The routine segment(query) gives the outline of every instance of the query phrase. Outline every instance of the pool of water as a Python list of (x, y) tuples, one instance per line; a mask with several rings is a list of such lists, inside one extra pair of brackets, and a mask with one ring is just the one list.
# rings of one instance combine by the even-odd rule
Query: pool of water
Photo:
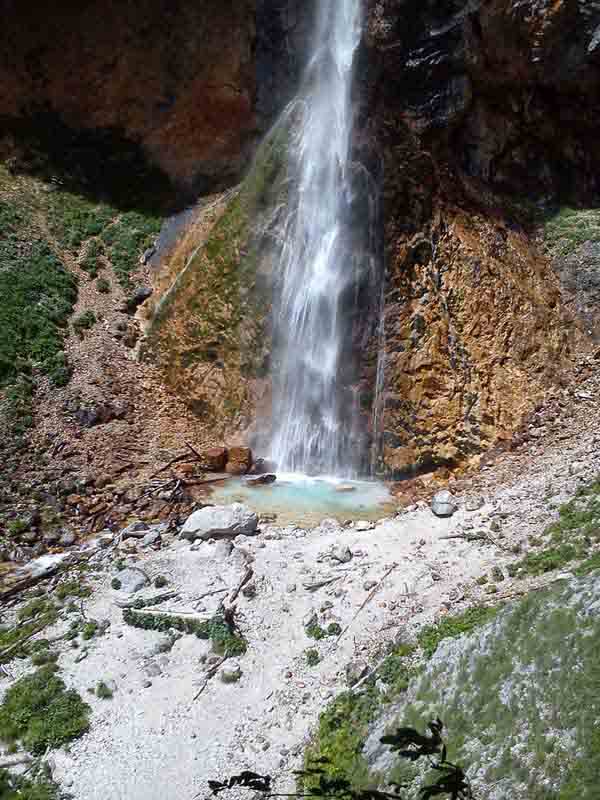
[(394, 512), (395, 504), (385, 484), (374, 481), (347, 480), (327, 477), (312, 477), (296, 474), (278, 474), (275, 483), (263, 486), (251, 486), (243, 479), (232, 479), (214, 485), (210, 493), (211, 502), (222, 504), (242, 502), (260, 514), (277, 514), (277, 524), (295, 524), (304, 527), (318, 524), (323, 518), (335, 518), (341, 521), (362, 519), (376, 520)]

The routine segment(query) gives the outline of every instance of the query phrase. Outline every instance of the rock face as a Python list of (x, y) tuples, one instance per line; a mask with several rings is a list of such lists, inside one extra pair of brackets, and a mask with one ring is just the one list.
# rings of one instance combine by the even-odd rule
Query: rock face
[[(501, 611), (495, 620), (469, 636), (443, 641), (420, 677), (412, 681), (403, 700), (388, 708), (373, 726), (363, 752), (370, 769), (382, 780), (399, 761), (378, 740), (384, 732), (406, 724), (422, 730), (431, 719), (441, 718), (452, 760), (464, 765), (475, 795), (483, 800), (500, 800), (507, 797), (534, 797), (541, 786), (548, 797), (595, 797), (598, 776), (597, 739), (593, 733), (600, 707), (597, 685), (597, 664), (592, 643), (600, 634), (600, 618), (596, 612), (600, 598), (600, 578), (594, 577), (559, 583)], [(403, 776), (409, 797), (417, 794), (429, 766), (404, 763)]]
[(258, 515), (242, 504), (236, 503), (229, 506), (218, 506), (208, 507), (195, 512), (188, 518), (181, 531), (180, 537), (189, 540), (232, 537), (239, 535), (253, 535), (256, 531), (258, 523)]
[[(600, 88), (599, 8), (582, 0), (550, 0), (426, 3), (411, 0), (369, 0), (361, 92), (364, 102), (364, 139), (372, 143), (360, 152), (373, 171), (382, 157), (385, 240), (389, 278), (385, 297), (386, 359), (383, 458), (385, 470), (401, 476), (412, 468), (466, 461), (494, 444), (508, 440), (535, 403), (571, 369), (575, 353), (598, 328), (597, 293), (597, 227), (580, 224), (570, 258), (553, 251), (554, 269), (548, 257), (547, 224), (566, 204), (593, 206), (599, 194), (600, 154), (595, 144), (600, 123), (597, 99)], [(370, 385), (374, 383), (376, 342), (365, 374)]]
[[(260, 2), (261, 35), (257, 38), (257, 0), (228, 0), (224, 3), (194, 3), (183, 0), (124, 4), (109, 0), (96, 3), (58, 5), (49, 18), (44, 3), (10, 3), (0, 34), (0, 129), (24, 142), (29, 136), (59, 160), (66, 160), (96, 181), (114, 169), (115, 176), (135, 165), (138, 180), (154, 169), (180, 187), (211, 184), (237, 175), (244, 164), (258, 127), (269, 123), (274, 96), (283, 96), (280, 77), (271, 78), (271, 90), (259, 96), (256, 79), (257, 66), (289, 78), (297, 67), (284, 48), (267, 47), (266, 20), (285, 36), (287, 9), (271, 8), (282, 3)], [(259, 122), (256, 112), (258, 104), (265, 117)], [(103, 156), (101, 169), (92, 164)]]

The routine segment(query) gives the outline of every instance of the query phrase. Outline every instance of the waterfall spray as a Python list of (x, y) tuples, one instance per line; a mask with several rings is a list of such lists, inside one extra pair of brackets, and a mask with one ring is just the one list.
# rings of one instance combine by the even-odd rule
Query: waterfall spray
[(282, 471), (351, 474), (354, 460), (351, 426), (344, 417), (343, 357), (351, 330), (343, 299), (355, 284), (356, 260), (349, 210), (352, 203), (352, 174), (350, 159), (353, 118), (351, 96), (354, 57), (361, 38), (361, 0), (319, 0), (314, 38), (301, 96), (294, 104), (298, 119), (291, 137), (288, 158), (289, 186), (287, 210), (282, 232), (274, 303), (273, 426), (271, 453)]

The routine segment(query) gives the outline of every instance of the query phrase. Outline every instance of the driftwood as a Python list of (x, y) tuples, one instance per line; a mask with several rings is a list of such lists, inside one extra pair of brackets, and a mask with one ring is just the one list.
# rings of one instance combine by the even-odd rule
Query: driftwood
[(388, 576), (399, 566), (397, 562), (391, 565), (391, 566), (382, 577), (376, 585), (369, 593), (347, 626), (341, 631), (336, 640), (336, 644), (340, 640), (349, 629), (359, 615), (363, 610), (371, 601), (375, 595), (377, 593)]
[(252, 577), (254, 573), (253, 569), (249, 566), (245, 571), (244, 575), (238, 585), (233, 591), (229, 599), (229, 603), (232, 604), (234, 603), (243, 587), (249, 582)]
[(209, 682), (216, 674), (218, 670), (226, 660), (226, 655), (217, 662), (211, 667), (207, 673), (204, 683), (194, 697), (192, 702), (195, 702), (200, 696), (206, 688)]

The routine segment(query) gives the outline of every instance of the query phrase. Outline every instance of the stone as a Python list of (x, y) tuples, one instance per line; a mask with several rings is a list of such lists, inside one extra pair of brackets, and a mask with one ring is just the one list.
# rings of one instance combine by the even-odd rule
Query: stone
[(228, 452), (226, 448), (222, 447), (214, 447), (200, 453), (201, 457), (201, 462), (200, 462), (202, 469), (209, 471), (221, 472), (225, 469), (228, 458)]
[(55, 530), (56, 531), (51, 531), (44, 534), (43, 539), (44, 544), (49, 545), (54, 545), (58, 543), (60, 539), (60, 532)]
[(335, 560), (341, 563), (347, 563), (352, 560), (353, 556), (352, 552), (348, 546), (343, 545), (339, 545), (333, 549), (331, 553), (331, 557)]
[(335, 486), (335, 492), (342, 493), (348, 493), (356, 491), (356, 487), (352, 485), (348, 484), (339, 484)]
[(355, 522), (354, 526), (355, 530), (364, 532), (370, 530), (374, 527), (372, 522), (365, 520), (360, 520)]
[(252, 453), (249, 447), (231, 447), (228, 451), (228, 460), (225, 470), (228, 474), (237, 475), (242, 475), (248, 473), (252, 466)]
[(141, 571), (134, 568), (126, 568), (117, 572), (115, 577), (121, 582), (120, 591), (126, 593), (132, 594), (140, 590), (148, 585), (148, 580)]
[(247, 474), (248, 470), (248, 466), (244, 463), (232, 462), (228, 462), (225, 468), (225, 472), (230, 475), (237, 476), (241, 476)]
[(150, 661), (144, 666), (144, 670), (145, 674), (149, 677), (157, 677), (162, 675), (162, 670), (158, 663), (154, 661)]
[(243, 673), (239, 664), (234, 661), (230, 661), (220, 670), (220, 680), (224, 683), (237, 683), (241, 678)]
[(181, 531), (180, 537), (192, 541), (199, 539), (205, 540), (210, 538), (233, 537), (240, 535), (246, 536), (255, 534), (258, 523), (258, 517), (256, 513), (241, 503), (235, 503), (231, 505), (206, 507), (195, 512), (188, 518)]
[(452, 494), (447, 489), (436, 493), (431, 502), (431, 509), (436, 516), (442, 518), (450, 517), (457, 511), (458, 507)]
[(504, 575), (502, 569), (498, 566), (494, 566), (491, 571), (491, 576), (494, 581), (499, 582), (504, 581)]
[(77, 540), (77, 534), (73, 533), (73, 531), (63, 531), (58, 542), (58, 543), (64, 547), (72, 547)]
[(250, 474), (255, 475), (261, 475), (271, 473), (275, 473), (277, 470), (277, 464), (274, 462), (263, 458), (259, 458), (254, 461), (250, 470)]
[(137, 521), (132, 523), (120, 532), (120, 538), (122, 542), (129, 538), (134, 538), (143, 539), (149, 530), (149, 526), (143, 521)]
[(161, 539), (161, 535), (160, 531), (156, 530), (150, 530), (142, 539), (140, 544), (144, 547), (149, 547), (160, 543)]
[(483, 498), (479, 496), (475, 496), (477, 497), (472, 497), (467, 500), (465, 508), (468, 512), (472, 512), (480, 510), (484, 506), (485, 502)]
[(377, 581), (372, 580), (368, 580), (363, 583), (363, 587), (365, 591), (368, 591), (377, 586)]
[(268, 485), (274, 483), (276, 480), (276, 475), (270, 473), (246, 479), (245, 484), (250, 487), (258, 487), (264, 485)]
[(213, 554), (216, 560), (223, 560), (229, 558), (233, 550), (233, 546), (232, 542), (226, 539), (222, 539), (217, 542), (214, 547)]
[(355, 685), (368, 673), (369, 666), (365, 660), (358, 659), (346, 665), (345, 671), (347, 684), (351, 687)]

